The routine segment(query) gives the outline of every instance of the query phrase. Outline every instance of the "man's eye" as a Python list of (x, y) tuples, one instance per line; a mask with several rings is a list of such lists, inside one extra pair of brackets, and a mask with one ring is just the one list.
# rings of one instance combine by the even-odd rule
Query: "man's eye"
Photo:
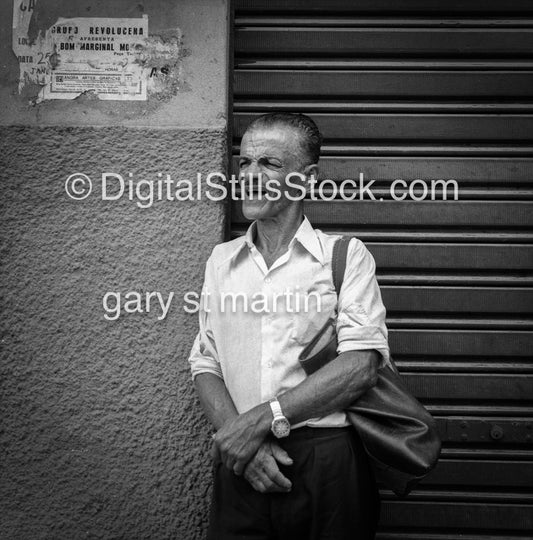
[(239, 168), (241, 168), (241, 169), (249, 163), (246, 161), (240, 161), (239, 164)]
[(275, 161), (268, 161), (268, 166), (271, 166), (276, 168), (280, 168), (281, 166), (281, 164), (279, 162)]

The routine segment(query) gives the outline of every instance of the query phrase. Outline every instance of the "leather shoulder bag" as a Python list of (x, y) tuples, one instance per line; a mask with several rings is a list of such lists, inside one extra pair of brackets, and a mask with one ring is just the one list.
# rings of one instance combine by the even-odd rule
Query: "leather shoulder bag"
[[(424, 407), (407, 389), (391, 359), (390, 363), (378, 370), (378, 383), (366, 392), (345, 410), (348, 420), (356, 429), (363, 443), (370, 460), (377, 481), (393, 491), (398, 497), (405, 497), (421, 479), (425, 477), (435, 466), (440, 454), (441, 442), (434, 419)], [(312, 373), (336, 357), (337, 341), (335, 317), (331, 317), (300, 355), (299, 360), (307, 375)], [(332, 265), (333, 279), (338, 298), (343, 280), (350, 237), (345, 236), (336, 241), (333, 251)]]

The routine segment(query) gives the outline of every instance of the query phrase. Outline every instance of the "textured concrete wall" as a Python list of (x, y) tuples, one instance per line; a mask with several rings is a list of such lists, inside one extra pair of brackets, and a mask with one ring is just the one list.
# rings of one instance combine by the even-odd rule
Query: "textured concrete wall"
[[(30, 105), (28, 95), (17, 94), (18, 65), (11, 51), (11, 6), (3, 4), (0, 13), (3, 28), (0, 47), (1, 145), (1, 328), (0, 535), (1, 539), (153, 538), (202, 539), (210, 485), (208, 430), (192, 388), (186, 358), (197, 327), (196, 316), (183, 312), (183, 293), (201, 288), (204, 263), (213, 245), (222, 240), (225, 221), (225, 205), (204, 200), (197, 202), (157, 202), (149, 209), (139, 209), (132, 200), (104, 201), (92, 196), (84, 201), (71, 201), (64, 192), (65, 177), (78, 170), (92, 177), (97, 189), (99, 173), (106, 170), (154, 180), (158, 172), (193, 181), (197, 174), (226, 168), (227, 2), (210, 0), (173, 2), (83, 1), (41, 2), (38, 23), (47, 26), (58, 16), (138, 16), (139, 10), (149, 15), (150, 34), (166, 37), (180, 31), (183, 55), (179, 57), (180, 84), (164, 98), (138, 103), (103, 102), (87, 99)], [(168, 317), (158, 322), (156, 313), (123, 314), (117, 321), (105, 321), (102, 298), (106, 291), (175, 292)]]

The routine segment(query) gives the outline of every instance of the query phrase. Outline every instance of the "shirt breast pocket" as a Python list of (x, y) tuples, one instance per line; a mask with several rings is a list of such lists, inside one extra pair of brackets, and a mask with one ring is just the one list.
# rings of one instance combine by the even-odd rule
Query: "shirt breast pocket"
[(299, 345), (304, 346), (308, 344), (316, 335), (330, 317), (336, 317), (336, 294), (325, 294), (313, 296), (312, 291), (310, 291), (307, 296), (308, 300), (307, 305), (302, 304), (299, 309), (291, 313), (290, 321), (291, 327), (291, 339)]

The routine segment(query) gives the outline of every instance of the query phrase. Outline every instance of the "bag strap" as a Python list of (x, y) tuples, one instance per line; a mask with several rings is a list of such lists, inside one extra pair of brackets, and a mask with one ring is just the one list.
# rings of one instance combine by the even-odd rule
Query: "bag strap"
[[(333, 247), (332, 260), (332, 270), (334, 286), (338, 297), (339, 297), (341, 288), (343, 281), (346, 266), (348, 246), (351, 239), (349, 236), (342, 236), (341, 238), (337, 239)], [(391, 356), (389, 364), (392, 370), (399, 376), (398, 370), (393, 361)]]
[(337, 239), (333, 247), (332, 260), (332, 267), (333, 281), (338, 298), (341, 288), (343, 281), (347, 259), (347, 254), (349, 243), (352, 237), (348, 236), (342, 236), (341, 238)]

